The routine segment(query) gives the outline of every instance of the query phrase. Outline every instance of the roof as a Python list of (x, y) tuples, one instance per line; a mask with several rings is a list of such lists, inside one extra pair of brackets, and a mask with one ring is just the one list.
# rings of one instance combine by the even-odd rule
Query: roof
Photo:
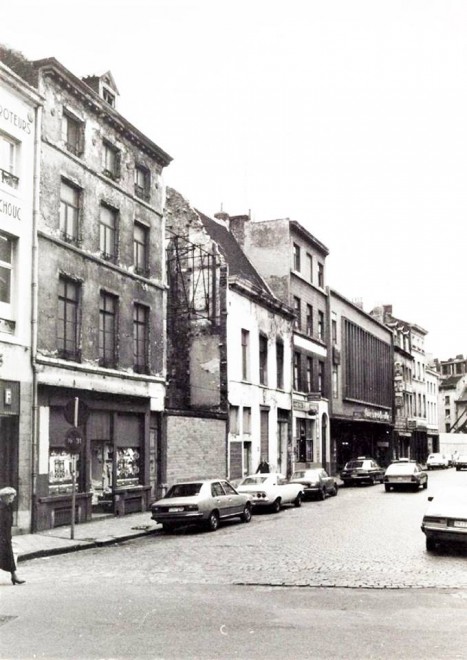
[(448, 377), (441, 382), (439, 386), (439, 389), (452, 389), (456, 387), (459, 380), (463, 378), (463, 375), (454, 375)]
[(77, 95), (81, 94), (83, 99), (86, 100), (88, 107), (98, 113), (104, 112), (107, 120), (125, 133), (142, 149), (143, 149), (149, 154), (163, 167), (167, 166), (173, 160), (169, 155), (126, 119), (116, 110), (110, 106), (85, 82), (77, 77), (72, 73), (57, 60), (54, 57), (32, 61), (32, 65), (38, 70), (43, 71), (44, 75), (48, 75), (62, 80), (62, 84), (71, 85)]
[(459, 397), (458, 396), (457, 402), (463, 402), (463, 403), (467, 402), (467, 387), (464, 387), (463, 391), (462, 392)]
[(270, 294), (271, 292), (266, 284), (247, 257), (231, 232), (223, 225), (219, 222), (210, 218), (197, 210), (197, 212), (202, 221), (205, 228), (211, 238), (219, 247), (219, 249), (229, 266), (229, 275), (238, 276), (246, 280), (255, 286)]

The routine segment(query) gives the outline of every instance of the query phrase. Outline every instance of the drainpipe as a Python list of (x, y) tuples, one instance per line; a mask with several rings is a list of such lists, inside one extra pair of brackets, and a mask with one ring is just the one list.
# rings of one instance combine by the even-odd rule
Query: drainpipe
[(31, 341), (32, 385), (32, 435), (31, 458), (31, 532), (35, 532), (37, 527), (36, 501), (38, 460), (38, 403), (36, 358), (37, 354), (37, 330), (38, 308), (38, 239), (37, 234), (39, 210), (40, 182), (41, 130), (42, 106), (36, 108), (36, 120), (34, 146), (33, 202), (32, 233), (32, 267), (31, 290)]

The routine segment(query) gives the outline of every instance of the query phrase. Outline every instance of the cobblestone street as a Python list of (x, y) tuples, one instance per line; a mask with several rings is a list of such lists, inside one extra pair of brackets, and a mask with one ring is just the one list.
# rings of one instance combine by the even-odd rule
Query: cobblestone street
[(460, 485), (467, 482), (467, 474), (450, 470), (429, 472), (429, 490), (386, 493), (381, 485), (341, 488), (337, 497), (303, 503), (302, 508), (285, 508), (278, 515), (262, 513), (254, 516), (250, 525), (234, 521), (223, 524), (215, 534), (192, 530), (180, 531), (170, 535), (158, 534), (115, 546), (27, 562), (24, 569), (31, 581), (47, 581), (50, 569), (60, 574), (61, 580), (75, 583), (83, 572), (96, 575), (102, 581), (118, 579), (121, 583), (127, 581), (133, 584), (139, 580), (156, 584), (185, 583), (354, 587), (385, 588), (467, 587), (466, 555), (463, 550), (449, 550), (442, 553), (430, 554), (425, 551), (425, 538), (420, 529), (421, 520), (427, 504), (427, 496), (446, 484)]

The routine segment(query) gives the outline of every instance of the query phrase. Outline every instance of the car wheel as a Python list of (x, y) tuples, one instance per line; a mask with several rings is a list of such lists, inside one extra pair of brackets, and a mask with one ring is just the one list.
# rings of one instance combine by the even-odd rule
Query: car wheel
[(390, 491), (390, 486), (387, 484), (385, 484), (385, 491), (388, 492)]
[(246, 505), (241, 515), (241, 521), (245, 523), (247, 523), (251, 521), (252, 516), (251, 507), (247, 505)]
[(281, 502), (279, 498), (275, 500), (271, 506), (271, 509), (273, 513), (279, 513), (281, 508)]
[(435, 550), (436, 548), (436, 544), (433, 538), (426, 537), (426, 550), (429, 552), (431, 552)]
[(334, 484), (334, 486), (331, 492), (332, 497), (333, 496), (337, 496), (338, 492), (338, 485), (336, 484)]
[(427, 489), (428, 485), (428, 481), (427, 479), (423, 485), (423, 489)]
[(456, 471), (460, 471), (460, 467), (456, 467)]
[(207, 521), (207, 529), (210, 531), (216, 531), (218, 527), (219, 523), (219, 516), (217, 512), (213, 511), (214, 512), (211, 512)]
[(302, 503), (302, 497), (301, 493), (299, 493), (294, 501), (294, 506), (298, 508), (301, 507)]
[(318, 496), (319, 500), (324, 501), (326, 497), (326, 493), (324, 489), (321, 489)]
[(414, 492), (418, 492), (420, 484), (418, 483), (413, 486), (413, 490)]

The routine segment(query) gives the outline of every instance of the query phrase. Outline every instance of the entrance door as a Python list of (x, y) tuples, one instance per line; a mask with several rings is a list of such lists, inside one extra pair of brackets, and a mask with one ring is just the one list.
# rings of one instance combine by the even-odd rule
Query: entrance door
[(260, 460), (265, 460), (269, 462), (269, 410), (263, 409), (260, 412)]
[(91, 476), (92, 498), (93, 512), (112, 512), (113, 506), (112, 490), (113, 484), (113, 447), (110, 442), (102, 440), (91, 440)]
[(0, 488), (8, 486), (17, 489), (18, 483), (18, 416), (0, 416)]

